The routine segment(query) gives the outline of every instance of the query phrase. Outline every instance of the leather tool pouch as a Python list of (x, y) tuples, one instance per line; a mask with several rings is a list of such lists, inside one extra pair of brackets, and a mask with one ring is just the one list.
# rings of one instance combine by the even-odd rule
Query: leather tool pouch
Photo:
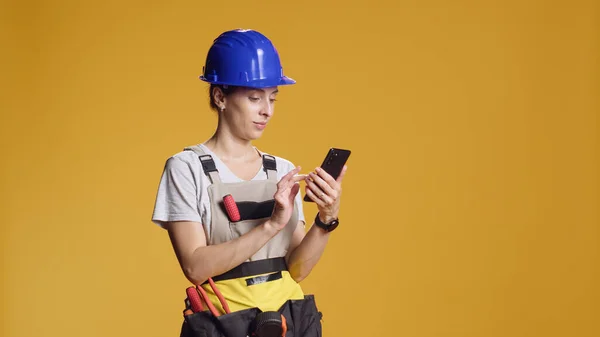
[[(216, 317), (207, 311), (201, 311), (185, 316), (180, 336), (183, 337), (245, 337), (255, 335), (253, 330), (256, 326), (255, 320), (261, 312), (258, 307), (234, 312)], [(318, 311), (313, 295), (305, 295), (304, 300), (289, 300), (277, 311), (284, 316), (287, 329), (285, 337), (322, 337), (322, 327), (321, 323), (322, 313)]]

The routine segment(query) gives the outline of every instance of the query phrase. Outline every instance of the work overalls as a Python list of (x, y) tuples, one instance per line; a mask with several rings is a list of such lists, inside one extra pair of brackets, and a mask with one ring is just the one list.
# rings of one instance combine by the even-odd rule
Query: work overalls
[[(188, 288), (181, 337), (241, 337), (252, 336), (258, 325), (263, 324), (265, 320), (280, 318), (284, 326), (283, 330), (284, 337), (320, 337), (322, 333), (321, 314), (318, 310), (313, 295), (305, 295), (300, 286), (290, 275), (284, 258), (287, 254), (292, 235), (298, 223), (298, 210), (294, 208), (293, 215), (285, 227), (246, 262), (223, 274), (213, 277), (203, 284)], [(262, 153), (263, 163), (268, 179), (226, 183), (222, 183), (212, 157), (204, 152), (198, 144), (184, 149), (195, 152), (199, 157), (204, 172), (212, 183), (208, 187), (211, 212), (210, 232), (207, 238), (207, 244), (213, 245), (229, 241), (243, 235), (270, 218), (275, 203), (274, 196), (277, 189), (277, 170), (275, 157)], [(201, 300), (204, 309), (191, 311), (190, 298), (199, 294), (206, 296), (208, 301)], [(235, 215), (231, 215), (231, 209), (226, 203), (235, 203)], [(203, 310), (211, 305), (219, 312), (215, 315), (211, 310)]]

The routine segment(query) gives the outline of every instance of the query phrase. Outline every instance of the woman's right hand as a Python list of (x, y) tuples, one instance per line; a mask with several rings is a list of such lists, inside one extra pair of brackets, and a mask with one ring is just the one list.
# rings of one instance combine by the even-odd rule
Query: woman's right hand
[(302, 169), (298, 166), (283, 177), (277, 184), (277, 190), (274, 195), (275, 205), (271, 218), (266, 224), (278, 232), (284, 228), (290, 220), (293, 210), (295, 198), (300, 188), (299, 182), (305, 179), (306, 175), (295, 175)]

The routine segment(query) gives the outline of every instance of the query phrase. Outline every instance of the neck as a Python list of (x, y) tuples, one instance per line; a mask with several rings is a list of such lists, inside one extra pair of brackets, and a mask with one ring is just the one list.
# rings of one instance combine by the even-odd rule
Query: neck
[(251, 141), (242, 139), (234, 135), (226, 128), (219, 124), (216, 131), (210, 139), (205, 142), (205, 145), (216, 154), (224, 161), (237, 160), (245, 160), (255, 155), (258, 156), (258, 152), (253, 148)]

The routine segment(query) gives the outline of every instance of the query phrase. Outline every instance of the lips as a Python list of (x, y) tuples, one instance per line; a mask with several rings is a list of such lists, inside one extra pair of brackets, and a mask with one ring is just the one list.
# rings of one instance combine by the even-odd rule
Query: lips
[(268, 122), (254, 122), (254, 123), (259, 130), (263, 130), (266, 127), (267, 123)]

